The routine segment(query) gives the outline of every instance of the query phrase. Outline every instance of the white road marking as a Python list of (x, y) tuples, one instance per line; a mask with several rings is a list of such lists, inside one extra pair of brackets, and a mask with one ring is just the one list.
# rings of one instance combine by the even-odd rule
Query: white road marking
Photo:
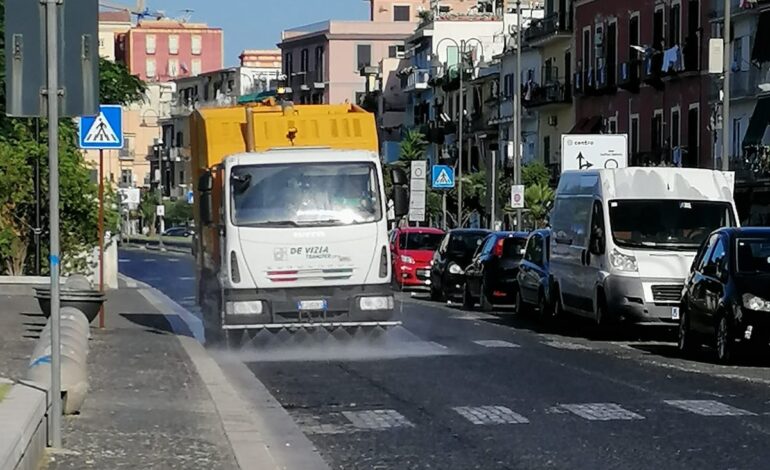
[(158, 260), (151, 258), (146, 258), (142, 261), (147, 262), (155, 262)]
[(489, 348), (516, 348), (521, 347), (517, 344), (511, 343), (506, 341), (498, 340), (476, 340), (472, 342), (482, 346)]
[(558, 349), (573, 350), (590, 350), (594, 349), (589, 346), (583, 344), (571, 342), (555, 341), (551, 341), (544, 344), (550, 347)]
[(715, 400), (666, 400), (663, 402), (686, 411), (705, 416), (755, 416), (756, 414), (752, 412), (734, 407)]
[(608, 421), (611, 420), (626, 420), (645, 419), (641, 415), (625, 409), (618, 405), (613, 403), (586, 403), (584, 404), (562, 404), (560, 406), (576, 415), (588, 420)]
[(378, 410), (348, 411), (343, 411), (342, 414), (356, 427), (361, 429), (376, 430), (385, 430), (400, 427), (414, 427), (414, 425), (398, 412), (390, 409), (380, 409)]
[(428, 343), (436, 347), (443, 349), (448, 349), (448, 347), (444, 345), (434, 341), (429, 341)]
[(167, 260), (169, 262), (179, 262), (179, 259), (177, 258), (168, 257)]
[(124, 258), (120, 258), (119, 261), (119, 263), (127, 263), (132, 261), (129, 259)]
[(197, 279), (194, 277), (187, 276), (178, 278), (180, 281), (189, 281)]
[(481, 406), (475, 407), (465, 406), (463, 407), (454, 407), (453, 410), (475, 425), (517, 424), (526, 424), (530, 421), (523, 416), (514, 412), (508, 408), (503, 406)]

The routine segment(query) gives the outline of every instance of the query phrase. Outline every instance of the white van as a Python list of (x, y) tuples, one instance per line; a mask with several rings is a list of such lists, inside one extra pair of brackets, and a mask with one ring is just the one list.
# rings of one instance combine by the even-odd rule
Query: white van
[(733, 173), (699, 169), (665, 168), (625, 168), (579, 171), (565, 171), (561, 176), (550, 220), (552, 229), (550, 270), (555, 283), (552, 302), (557, 313), (567, 312), (593, 318), (601, 324), (614, 319), (643, 323), (671, 323), (678, 320), (680, 299), (685, 279), (701, 242), (715, 229), (726, 226), (737, 226), (739, 220), (733, 199), (734, 177)]

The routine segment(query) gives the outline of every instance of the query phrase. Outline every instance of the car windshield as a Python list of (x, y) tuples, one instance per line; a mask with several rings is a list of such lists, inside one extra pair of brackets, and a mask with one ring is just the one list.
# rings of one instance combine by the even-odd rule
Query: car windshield
[(617, 245), (625, 247), (641, 247), (653, 249), (671, 249), (696, 250), (712, 231), (721, 227), (730, 227), (734, 225), (734, 221), (731, 204), (722, 202), (667, 200), (612, 200), (609, 205), (611, 230), (614, 241)]
[(357, 163), (325, 163), (313, 164), (307, 163), (237, 166), (232, 169), (230, 183), (232, 190), (232, 221), (237, 226), (330, 226), (368, 223), (382, 220), (382, 209), (376, 168), (372, 163)]
[(456, 253), (473, 254), (488, 234), (483, 232), (474, 232), (472, 233), (454, 234), (450, 242), (449, 250)]
[(444, 236), (439, 233), (421, 233), (413, 232), (411, 233), (402, 233), (399, 237), (399, 248), (402, 250), (426, 250), (435, 251)]
[(759, 273), (770, 274), (770, 237), (759, 239), (737, 239), (737, 271), (743, 273)]
[(503, 253), (502, 257), (506, 259), (519, 259), (523, 258), (523, 252), (525, 248), (526, 243), (526, 239), (514, 238), (505, 238), (503, 245)]

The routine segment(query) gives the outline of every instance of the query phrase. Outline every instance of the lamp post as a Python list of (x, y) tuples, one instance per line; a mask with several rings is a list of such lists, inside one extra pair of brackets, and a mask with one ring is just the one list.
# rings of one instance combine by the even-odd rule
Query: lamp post
[(723, 72), (724, 76), (723, 87), (723, 99), (722, 104), (723, 108), (722, 117), (723, 134), (722, 139), (722, 156), (721, 169), (724, 171), (729, 171), (730, 125), (731, 73), (732, 57), (731, 42), (731, 0), (724, 0), (724, 4), (723, 53)]
[[(516, 78), (514, 82), (516, 87), (515, 93), (514, 110), (515, 119), (514, 146), (514, 185), (521, 185), (521, 137), (522, 131), (521, 96), (521, 82), (522, 74), (521, 69), (522, 29), (521, 0), (517, 0), (516, 6), (517, 10), (516, 57)], [(516, 209), (516, 229), (520, 231), (522, 224), (521, 218), (522, 216), (522, 209)]]
[[(458, 191), (458, 214), (457, 223), (459, 228), (463, 226), (462, 209), (462, 178), (463, 174), (462, 170), (463, 150), (464, 104), (464, 70), (465, 72), (464, 59), (465, 56), (470, 50), (466, 48), (473, 42), (477, 43), (483, 57), (483, 43), (477, 38), (462, 39), (459, 43), (453, 38), (446, 37), (439, 41), (436, 46), (437, 52), (444, 41), (452, 43), (458, 49), (459, 61), (459, 107), (458, 130), (458, 169), (456, 178)], [(473, 61), (471, 57), (471, 66)]]

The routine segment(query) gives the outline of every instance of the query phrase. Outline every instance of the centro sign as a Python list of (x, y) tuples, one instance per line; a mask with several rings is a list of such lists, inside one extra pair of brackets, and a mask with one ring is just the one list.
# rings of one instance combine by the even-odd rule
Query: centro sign
[(628, 143), (626, 134), (599, 134), (597, 135), (562, 135), (562, 147), (561, 170), (614, 169), (628, 167)]

